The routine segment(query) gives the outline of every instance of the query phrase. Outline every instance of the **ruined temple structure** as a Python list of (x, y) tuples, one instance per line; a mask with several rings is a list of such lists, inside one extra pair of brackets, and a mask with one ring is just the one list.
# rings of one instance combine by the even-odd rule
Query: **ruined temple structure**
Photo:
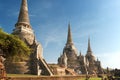
[[(58, 63), (62, 66), (64, 66), (67, 67), (65, 66), (72, 68), (75, 68), (77, 65), (76, 66), (77, 62), (77, 50), (74, 45), (72, 40), (72, 36), (70, 28), (70, 23), (68, 26), (68, 34), (67, 41), (66, 45), (63, 50), (63, 55), (60, 55), (62, 56), (58, 59)], [(68, 65), (66, 65), (66, 64), (67, 64)]]
[(18, 19), (17, 23), (15, 25), (15, 29), (14, 29), (12, 34), (19, 36), (19, 38), (25, 42), (31, 49), (32, 47), (31, 55), (30, 55), (28, 60), (23, 62), (11, 63), (8, 65), (6, 65), (7, 74), (8, 73), (24, 74), (28, 73), (26, 74), (42, 75), (50, 75), (50, 76), (54, 74), (52, 72), (48, 65), (44, 59), (42, 55), (43, 51), (42, 45), (39, 43), (37, 41), (35, 37), (34, 32), (30, 23), (28, 11), (27, 0), (22, 0), (21, 6)]
[(72, 35), (70, 27), (70, 22), (68, 25), (68, 31), (67, 42), (63, 50), (63, 54), (58, 58), (58, 65), (62, 67), (65, 67), (66, 69), (69, 68), (67, 69), (72, 69), (78, 74), (102, 74), (103, 72), (103, 70), (101, 66), (101, 62), (97, 59), (96, 61), (96, 59), (92, 52), (90, 44), (90, 39), (88, 39), (88, 47), (87, 52), (85, 56), (80, 52), (79, 56), (77, 50), (78, 49), (76, 49), (72, 39)]

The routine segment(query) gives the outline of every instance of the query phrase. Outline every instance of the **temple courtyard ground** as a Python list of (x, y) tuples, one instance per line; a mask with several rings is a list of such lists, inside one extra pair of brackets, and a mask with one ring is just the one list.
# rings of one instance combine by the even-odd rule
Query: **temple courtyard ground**
[[(85, 75), (75, 76), (39, 76), (24, 74), (8, 74), (6, 79), (4, 80), (86, 80), (86, 76)], [(92, 76), (88, 79), (91, 80), (101, 80), (101, 78), (98, 78), (94, 76)]]

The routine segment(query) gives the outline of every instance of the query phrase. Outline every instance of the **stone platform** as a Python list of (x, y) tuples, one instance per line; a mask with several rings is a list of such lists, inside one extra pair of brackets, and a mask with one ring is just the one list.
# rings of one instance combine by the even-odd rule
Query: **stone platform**
[[(6, 80), (78, 80), (82, 78), (85, 78), (87, 76), (85, 75), (82, 75), (78, 76), (47, 76), (33, 77), (10, 77)], [(94, 77), (96, 76), (92, 76), (90, 77)]]

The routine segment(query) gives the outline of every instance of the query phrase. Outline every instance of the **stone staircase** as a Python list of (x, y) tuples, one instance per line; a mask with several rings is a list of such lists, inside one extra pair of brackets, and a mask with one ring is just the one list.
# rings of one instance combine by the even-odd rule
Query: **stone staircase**
[(43, 75), (47, 75), (52, 76), (53, 74), (53, 72), (48, 65), (44, 59), (40, 58), (39, 58), (38, 62), (41, 69), (41, 70), (45, 70), (40, 73)]
[(77, 75), (75, 71), (72, 69), (67, 68), (65, 69), (66, 73), (66, 74), (76, 76)]

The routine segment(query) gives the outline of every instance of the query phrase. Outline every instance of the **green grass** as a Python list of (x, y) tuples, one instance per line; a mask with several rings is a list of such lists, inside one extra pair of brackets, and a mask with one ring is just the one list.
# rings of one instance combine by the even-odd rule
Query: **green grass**
[(90, 80), (101, 80), (101, 78), (90, 78)]
[[(91, 78), (88, 80), (101, 80), (101, 78)], [(77, 79), (80, 80), (85, 80), (85, 78), (81, 79)]]

